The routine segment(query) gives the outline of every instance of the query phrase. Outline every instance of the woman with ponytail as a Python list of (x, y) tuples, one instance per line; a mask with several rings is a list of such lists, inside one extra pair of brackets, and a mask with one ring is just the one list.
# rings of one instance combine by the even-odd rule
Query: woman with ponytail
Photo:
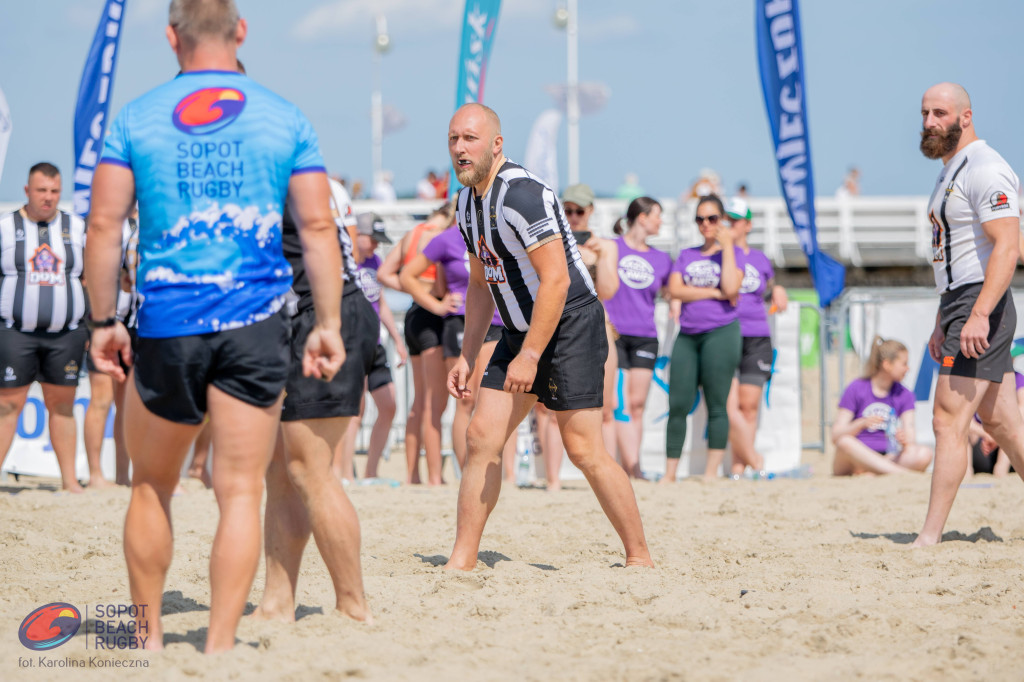
[(876, 474), (901, 473), (911, 471), (925, 471), (932, 459), (932, 449), (916, 442), (914, 411), (915, 401), (913, 393), (900, 383), (908, 371), (908, 353), (904, 344), (895, 340), (884, 340), (877, 335), (873, 340), (863, 376), (850, 383), (842, 396), (832, 429), (832, 439), (836, 449), (833, 465), (833, 475)]

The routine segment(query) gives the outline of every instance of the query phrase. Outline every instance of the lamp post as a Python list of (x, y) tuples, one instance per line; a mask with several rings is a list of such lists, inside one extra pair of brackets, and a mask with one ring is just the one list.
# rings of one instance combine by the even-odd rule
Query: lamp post
[(383, 128), (383, 113), (381, 87), (381, 56), (390, 49), (391, 43), (390, 37), (387, 32), (386, 20), (383, 15), (377, 15), (375, 20), (376, 26), (372, 75), (371, 116), (373, 187), (381, 182), (383, 174), (382, 148)]
[(579, 120), (580, 116), (578, 70), (578, 0), (566, 0), (566, 4), (557, 8), (553, 19), (556, 26), (565, 29), (567, 34), (567, 79), (566, 102), (568, 149), (568, 184), (577, 184), (579, 180)]

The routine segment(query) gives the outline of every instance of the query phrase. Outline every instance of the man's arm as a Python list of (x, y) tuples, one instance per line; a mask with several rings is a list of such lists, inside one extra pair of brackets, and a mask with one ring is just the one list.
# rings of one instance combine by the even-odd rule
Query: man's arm
[(398, 332), (393, 313), (382, 291), (378, 302), (381, 322), (394, 342), (396, 351), (398, 355), (397, 367), (401, 367), (407, 362), (408, 356), (408, 351), (401, 336)]
[(529, 327), (521, 349), (508, 368), (504, 390), (515, 394), (531, 390), (536, 374), (538, 361), (553, 335), (563, 312), (570, 283), (570, 279), (562, 239), (555, 238), (527, 252), (529, 259), (538, 276), (539, 283)]
[[(105, 320), (115, 316), (117, 295), (119, 289), (122, 255), (122, 229), (135, 201), (135, 185), (133, 172), (128, 168), (113, 164), (101, 163), (96, 170), (93, 181), (87, 245), (84, 251), (84, 277), (89, 282), (88, 293), (91, 309), (90, 316), (95, 320)], [(119, 360), (131, 364), (130, 340), (125, 329), (119, 323), (111, 327), (99, 328), (94, 331), (90, 351), (98, 370), (121, 380), (125, 377)]]
[(967, 359), (980, 357), (988, 348), (989, 316), (1008, 289), (1013, 276), (1019, 254), (1019, 220), (1015, 215), (981, 223), (982, 230), (993, 243), (993, 249), (985, 273), (985, 278), (980, 292), (969, 317), (961, 332), (961, 351)]
[(344, 349), (341, 343), (341, 258), (337, 227), (332, 216), (329, 199), (330, 192), (325, 173), (311, 172), (293, 175), (289, 181), (288, 194), (289, 209), (295, 220), (303, 250), (303, 260), (310, 285), (317, 322), (310, 334), (302, 366), (306, 375), (329, 379), (338, 371), (344, 359)]

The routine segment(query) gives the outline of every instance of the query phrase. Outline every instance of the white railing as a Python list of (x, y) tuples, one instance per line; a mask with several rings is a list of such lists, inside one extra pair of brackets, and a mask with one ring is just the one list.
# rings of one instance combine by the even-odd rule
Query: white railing
[[(931, 229), (926, 210), (927, 196), (896, 197), (861, 196), (841, 199), (831, 197), (819, 198), (816, 202), (818, 236), (820, 248), (845, 264), (856, 266), (927, 265), (930, 258)], [(799, 246), (782, 198), (750, 198), (749, 203), (753, 213), (754, 229), (750, 238), (752, 245), (765, 251), (777, 267), (806, 267), (806, 260)], [(651, 243), (675, 255), (679, 249), (698, 244), (701, 240), (693, 220), (695, 201), (680, 203), (673, 199), (662, 200), (664, 219), (661, 235)], [(391, 203), (357, 200), (354, 205), (356, 212), (375, 211), (383, 217), (393, 238), (400, 237), (440, 203), (435, 201), (405, 200)], [(598, 198), (590, 225), (593, 231), (600, 236), (610, 236), (613, 222), (626, 211), (626, 201)], [(0, 213), (14, 210), (20, 203), (0, 202)], [(61, 204), (68, 211), (69, 205)]]

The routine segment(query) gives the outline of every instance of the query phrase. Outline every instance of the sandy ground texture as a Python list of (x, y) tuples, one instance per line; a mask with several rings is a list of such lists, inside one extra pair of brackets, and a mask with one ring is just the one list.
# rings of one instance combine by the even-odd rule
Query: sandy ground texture
[[(454, 576), (441, 571), (454, 537), (456, 488), (350, 488), (362, 522), (364, 572), (375, 625), (357, 624), (332, 614), (333, 595), (326, 569), (311, 543), (303, 568), (296, 624), (243, 621), (234, 651), (210, 658), (200, 654), (208, 618), (207, 562), (217, 514), (213, 493), (191, 481), (173, 503), (177, 547), (163, 602), (166, 652), (144, 656), (96, 651), (82, 628), (72, 640), (46, 654), (30, 653), (18, 640), (17, 630), (28, 612), (48, 602), (69, 601), (94, 620), (98, 605), (129, 603), (120, 539), (128, 489), (99, 490), (76, 496), (53, 493), (53, 481), (6, 481), (0, 489), (0, 577), (0, 680), (114, 679), (139, 672), (108, 667), (121, 660), (147, 663), (146, 679), (268, 680), (355, 679), (392, 680), (1020, 680), (1024, 674), (1024, 518), (1019, 511), (1024, 492), (1020, 479), (976, 476), (961, 489), (942, 544), (926, 550), (908, 549), (926, 511), (928, 476), (832, 479), (821, 455), (809, 455), (816, 473), (806, 480), (683, 482), (667, 487), (641, 482), (635, 486), (657, 569), (623, 569), (621, 545), (585, 483), (569, 482), (561, 494), (507, 486), (485, 534), (477, 570)], [(384, 475), (401, 476), (399, 457), (391, 457)], [(262, 591), (262, 565), (249, 601), (257, 604)]]

